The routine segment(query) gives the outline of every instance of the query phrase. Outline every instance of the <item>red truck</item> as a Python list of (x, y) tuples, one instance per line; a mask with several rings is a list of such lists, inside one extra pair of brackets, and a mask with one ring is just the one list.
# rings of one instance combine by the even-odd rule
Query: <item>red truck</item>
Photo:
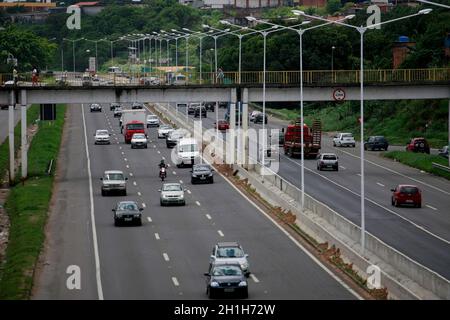
[(130, 143), (132, 138), (133, 134), (138, 133), (146, 134), (145, 128), (145, 124), (143, 122), (139, 121), (132, 121), (126, 124), (125, 124), (123, 132), (125, 141), (127, 144)]
[[(304, 147), (305, 157), (315, 158), (319, 154), (321, 146), (321, 122), (316, 119), (313, 123), (311, 128), (304, 124)], [(296, 120), (295, 124), (289, 125), (288, 126), (285, 132), (283, 148), (284, 149), (284, 153), (290, 157), (301, 156), (301, 124), (300, 120)]]

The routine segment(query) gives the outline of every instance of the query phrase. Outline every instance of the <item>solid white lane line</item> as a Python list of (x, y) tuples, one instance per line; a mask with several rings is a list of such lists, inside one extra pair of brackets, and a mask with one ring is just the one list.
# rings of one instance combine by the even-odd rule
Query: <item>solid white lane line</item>
[[(365, 161), (373, 165), (381, 168), (388, 171), (399, 175), (405, 178), (407, 178), (439, 191), (445, 194), (450, 195), (450, 192), (448, 192), (439, 188), (422, 181), (411, 177), (394, 170), (383, 166), (384, 165), (380, 165), (372, 161), (365, 159)], [(346, 151), (342, 150), (340, 150), (344, 153), (356, 158), (360, 159), (360, 157), (352, 154)]]
[(92, 176), (91, 171), (90, 159), (88, 147), (87, 134), (85, 119), (84, 108), (83, 103), (81, 106), (84, 130), (85, 146), (86, 155), (87, 159), (87, 165), (89, 180), (90, 204), (90, 214), (92, 230), (93, 241), (95, 262), (97, 289), (98, 300), (103, 300), (103, 294), (101, 278), (101, 274), (99, 254), (96, 229), (95, 216), (94, 202), (93, 195)]
[(385, 187), (385, 185), (381, 183), (377, 182), (377, 186), (378, 185), (382, 187)]
[(190, 190), (186, 190), (188, 194), (191, 194), (191, 191)]
[(160, 240), (160, 237), (158, 233), (155, 233), (155, 238), (158, 240)]
[[(366, 197), (365, 196), (365, 200), (395, 215), (401, 219), (411, 224), (417, 228), (434, 237), (446, 243), (446, 244), (450, 244), (450, 240), (447, 240), (435, 234), (421, 226), (409, 219), (390, 209)], [(305, 167), (305, 171), (306, 170), (314, 174), (318, 175), (324, 179), (341, 188), (359, 197), (361, 197), (360, 193), (355, 192), (348, 188), (334, 181), (323, 175), (316, 172), (315, 171)], [(287, 159), (295, 163), (296, 162), (291, 159), (286, 157), (286, 159)]]
[(255, 283), (259, 283), (260, 282), (258, 278), (257, 280), (257, 277), (252, 273), (251, 272), (250, 276)]
[(170, 261), (169, 257), (167, 253), (163, 253), (163, 257), (165, 261)]
[(211, 220), (212, 219), (210, 215), (208, 214), (206, 214), (207, 219)]
[(425, 206), (433, 210), (437, 211), (437, 208), (433, 207), (429, 205), (427, 205)]
[(152, 222), (152, 219), (149, 217), (147, 217), (148, 222)]
[(198, 201), (194, 202), (199, 206), (201, 206), (200, 202)]
[(220, 230), (218, 230), (218, 234), (222, 237), (224, 237), (224, 235), (222, 231)]
[(174, 285), (178, 287), (179, 285), (179, 283), (176, 277), (172, 277), (172, 282), (173, 280)]

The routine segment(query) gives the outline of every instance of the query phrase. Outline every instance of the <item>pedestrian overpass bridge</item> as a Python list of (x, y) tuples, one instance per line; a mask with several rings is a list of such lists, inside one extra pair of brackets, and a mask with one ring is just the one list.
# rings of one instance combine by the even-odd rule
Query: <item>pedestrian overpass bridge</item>
[[(300, 100), (300, 71), (266, 71), (264, 91), (264, 73), (260, 71), (249, 71), (247, 72), (224, 72), (224, 78), (217, 78), (215, 73), (184, 73), (187, 81), (169, 84), (166, 74), (154, 73), (118, 75), (114, 74), (99, 74), (95, 81), (85, 82), (80, 73), (56, 73), (50, 76), (44, 76), (39, 83), (34, 84), (30, 81), (31, 75), (26, 74), (15, 84), (7, 84), (0, 87), (0, 104), (7, 104), (76, 103), (145, 102), (178, 103), (207, 101), (252, 102), (291, 102)], [(364, 70), (364, 100), (434, 99), (450, 99), (450, 68), (424, 69)], [(359, 70), (338, 70), (334, 71), (303, 71), (303, 101), (349, 101), (361, 99), (360, 78)], [(13, 79), (11, 75), (1, 75), (2, 82)]]

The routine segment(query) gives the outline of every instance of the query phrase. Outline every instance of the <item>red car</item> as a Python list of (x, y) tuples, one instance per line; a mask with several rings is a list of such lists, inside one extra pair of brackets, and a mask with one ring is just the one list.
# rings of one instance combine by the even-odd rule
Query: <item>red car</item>
[(391, 200), (392, 205), (397, 207), (401, 205), (413, 205), (414, 207), (421, 208), (422, 204), (422, 197), (421, 190), (417, 186), (413, 185), (398, 185), (395, 189), (391, 189), (392, 193), (393, 192)]
[(219, 129), (220, 131), (224, 131), (229, 129), (229, 125), (227, 121), (223, 120), (219, 120), (218, 123), (215, 123), (215, 129)]
[(406, 151), (415, 152), (420, 152), (430, 154), (430, 147), (426, 139), (422, 137), (417, 137), (419, 138), (412, 138), (406, 147)]

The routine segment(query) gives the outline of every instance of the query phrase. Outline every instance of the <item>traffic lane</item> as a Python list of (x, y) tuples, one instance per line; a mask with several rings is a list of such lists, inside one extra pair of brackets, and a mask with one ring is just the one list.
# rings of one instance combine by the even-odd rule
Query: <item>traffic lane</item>
[[(405, 182), (383, 169), (372, 165), (370, 168), (365, 171), (365, 196), (369, 201), (373, 201), (385, 207), (394, 212), (426, 229), (436, 235), (450, 241), (448, 233), (450, 226), (449, 213), (445, 208), (450, 207), (450, 197), (443, 193), (427, 188), (422, 188), (422, 208), (394, 207), (391, 204), (391, 198), (392, 192), (389, 190), (397, 185)], [(319, 171), (316, 170), (316, 161), (306, 161), (305, 166), (319, 174), (323, 175), (340, 185), (356, 193), (360, 194), (360, 162), (355, 158), (342, 156), (339, 149), (335, 152), (339, 157), (339, 172)], [(288, 159), (292, 163), (296, 163), (299, 169), (301, 164), (299, 159)], [(326, 146), (324, 152), (328, 152)]]
[[(399, 218), (379, 206), (367, 201), (366, 202), (366, 230), (383, 241), (414, 260), (426, 266), (447, 278), (450, 278), (450, 270), (447, 268), (450, 263), (450, 257), (448, 253), (450, 249), (449, 245)], [(305, 192), (332, 208), (337, 212), (359, 226), (361, 225), (360, 214), (360, 197), (358, 193), (355, 194), (340, 188), (333, 183), (329, 183), (318, 175), (305, 169), (305, 181), (309, 181), (305, 186)], [(288, 166), (282, 161), (280, 168), (280, 174), (286, 177), (287, 180), (295, 185), (299, 186), (299, 171), (297, 166)], [(332, 197), (329, 195), (337, 195)]]
[[(0, 110), (0, 144), (3, 143), (8, 136), (9, 132), (9, 110)], [(14, 122), (15, 126), (19, 121), (21, 116), (21, 108), (15, 108), (14, 111)]]
[[(251, 279), (251, 298), (260, 299), (266, 298), (291, 299), (315, 298), (319, 299), (338, 298), (355, 298), (314, 262), (255, 208), (218, 175), (216, 175), (214, 184), (204, 185), (195, 185), (189, 184), (191, 171), (187, 168), (172, 168), (169, 169), (168, 181), (183, 181), (189, 191), (187, 209), (193, 205), (195, 219), (200, 219), (197, 227), (201, 234), (207, 233), (203, 226), (209, 225), (214, 237), (208, 241), (199, 241), (199, 247), (192, 247), (193, 251), (200, 252), (200, 247), (204, 259), (198, 259), (198, 256), (186, 256), (186, 252), (179, 243), (189, 243), (193, 233), (185, 232), (186, 225), (180, 224), (181, 229), (176, 231), (177, 236), (185, 236), (175, 247), (172, 251), (180, 250), (180, 254), (184, 254), (184, 265), (193, 266), (192, 270), (198, 274), (198, 270), (206, 270), (210, 253), (215, 243), (219, 241), (239, 241), (252, 257), (252, 271), (261, 282), (256, 283)], [(160, 142), (157, 149), (162, 154), (156, 157), (155, 163), (163, 156), (170, 160), (170, 152), (174, 149), (166, 149), (164, 144)], [(169, 228), (168, 233), (172, 230), (171, 224), (179, 225), (171, 219), (170, 214), (161, 216), (169, 220), (163, 224)], [(192, 285), (198, 285), (198, 281), (192, 274), (186, 273), (187, 278), (193, 281)], [(138, 167), (145, 165), (144, 157), (139, 157), (137, 161), (143, 161)], [(155, 194), (153, 201), (159, 200)], [(177, 208), (178, 212), (185, 209)], [(283, 260), (283, 264), (278, 263)]]
[[(100, 180), (105, 170), (114, 169), (121, 170), (129, 174), (129, 166), (121, 155), (120, 149), (123, 139), (118, 133), (110, 145), (94, 145), (92, 138), (89, 148), (91, 158), (96, 222), (103, 289), (105, 299), (168, 299), (178, 295), (176, 290), (171, 284), (171, 274), (167, 269), (159, 253), (156, 243), (152, 240), (151, 225), (145, 223), (146, 211), (143, 212), (143, 227), (128, 226), (114, 227), (112, 209), (118, 201), (127, 200), (139, 201), (137, 188), (130, 181), (127, 185), (128, 193), (127, 197), (117, 196), (102, 197)], [(85, 121), (89, 132), (93, 132), (97, 129), (105, 128), (118, 131), (118, 124), (113, 124), (112, 113), (108, 117), (111, 124), (107, 124), (107, 119), (104, 112), (90, 114)]]
[[(89, 192), (89, 178), (86, 165), (86, 159), (83, 124), (81, 110), (79, 105), (68, 105), (65, 130), (59, 156), (58, 171), (55, 177), (54, 206), (51, 210), (46, 229), (46, 241), (42, 267), (38, 272), (33, 290), (32, 299), (46, 300), (63, 299), (98, 299), (95, 272), (95, 266), (90, 213)], [(79, 266), (81, 273), (81, 290), (68, 290), (66, 281), (70, 275), (66, 271), (69, 266)]]

